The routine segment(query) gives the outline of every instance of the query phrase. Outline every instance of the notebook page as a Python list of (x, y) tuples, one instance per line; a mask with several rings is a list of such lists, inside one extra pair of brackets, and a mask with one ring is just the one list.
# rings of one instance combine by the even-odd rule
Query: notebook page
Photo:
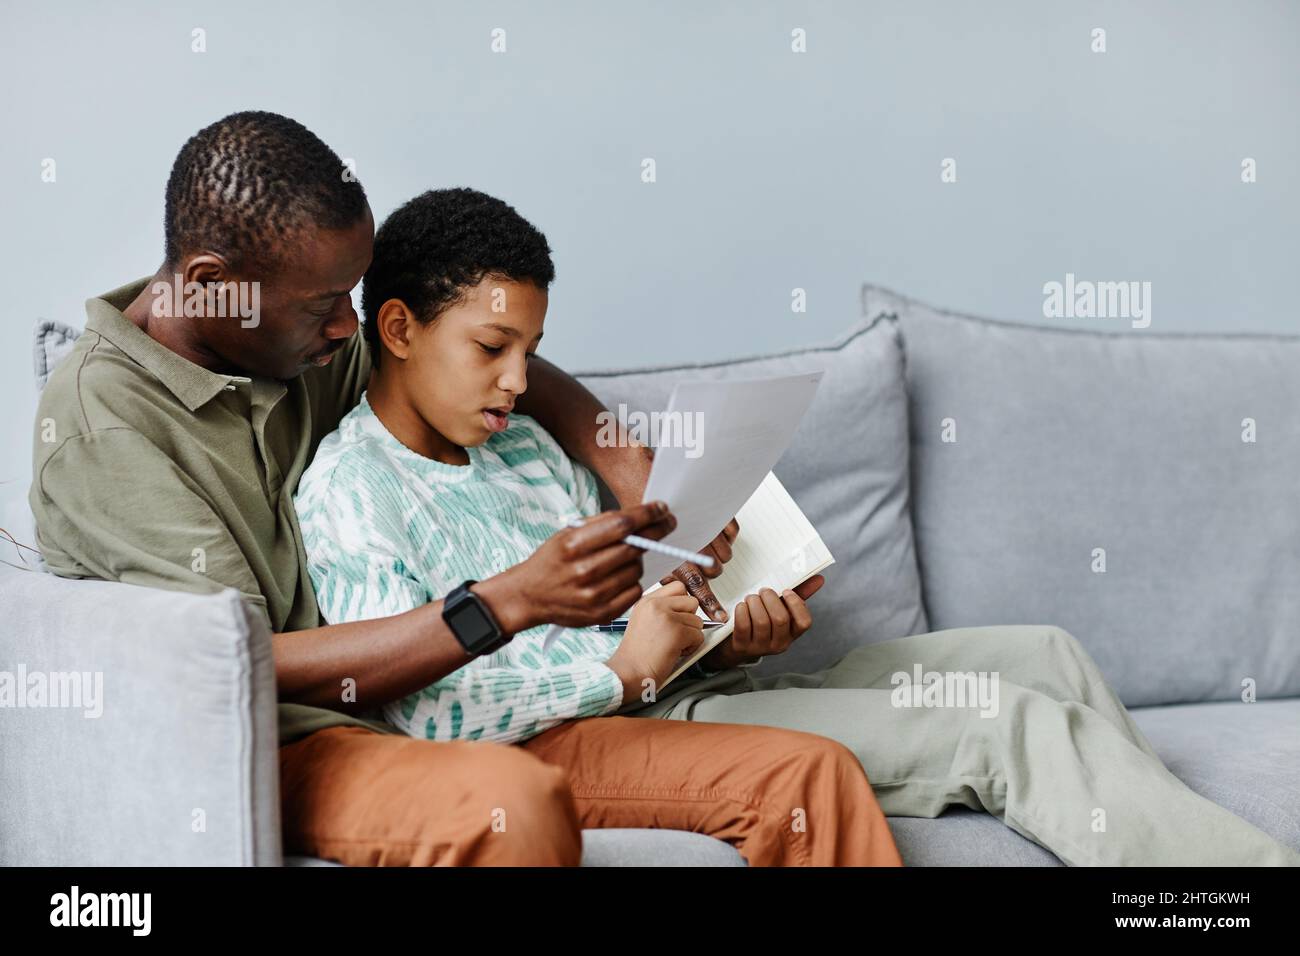
[[(661, 687), (660, 691), (714, 647), (729, 637), (734, 629), (734, 607), (747, 596), (767, 587), (779, 592), (793, 587), (835, 562), (814, 528), (775, 476), (770, 472), (736, 516), (741, 531), (733, 545), (733, 554), (720, 576), (709, 581), (714, 593), (728, 612), (728, 621), (722, 626), (705, 632), (705, 641), (694, 653), (683, 660)], [(646, 594), (661, 586), (656, 584)]]

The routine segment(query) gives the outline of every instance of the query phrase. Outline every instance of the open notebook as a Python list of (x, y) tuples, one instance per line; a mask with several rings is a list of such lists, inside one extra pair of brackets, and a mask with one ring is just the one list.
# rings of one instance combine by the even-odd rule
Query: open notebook
[[(705, 643), (683, 660), (659, 689), (659, 694), (684, 671), (732, 634), (734, 627), (734, 607), (745, 597), (769, 586), (778, 593), (796, 586), (834, 563), (834, 559), (815, 529), (773, 473), (769, 472), (758, 488), (736, 515), (741, 531), (733, 545), (733, 554), (720, 575), (710, 581), (714, 593), (728, 613), (728, 620), (723, 626), (704, 630)], [(656, 583), (644, 592), (651, 593), (662, 586)]]

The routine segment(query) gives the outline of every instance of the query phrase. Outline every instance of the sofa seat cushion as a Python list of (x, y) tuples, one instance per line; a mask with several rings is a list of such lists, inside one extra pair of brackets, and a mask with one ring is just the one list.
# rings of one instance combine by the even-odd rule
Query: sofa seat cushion
[(1246, 703), (1238, 701), (1132, 709), (1133, 717), (1171, 771), (1197, 793), (1226, 808), (1300, 853), (1300, 698)]
[[(583, 830), (583, 851), (581, 865), (585, 867), (626, 866), (746, 866), (745, 861), (735, 849), (722, 841), (700, 834), (684, 831), (631, 828)], [(285, 858), (285, 866), (337, 866), (341, 864), (313, 857), (290, 856)]]

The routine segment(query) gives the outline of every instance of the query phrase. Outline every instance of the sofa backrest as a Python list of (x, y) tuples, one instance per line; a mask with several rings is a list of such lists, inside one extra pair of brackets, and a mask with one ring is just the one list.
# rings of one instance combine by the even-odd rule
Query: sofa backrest
[(1300, 337), (1073, 331), (992, 321), (943, 311), (868, 285), (862, 294), (866, 319), (897, 316), (903, 337), (910, 404), (913, 518), (929, 623), (933, 629), (1000, 623), (1056, 624), (1069, 630), (1086, 647), (1127, 705), (1234, 699), (1251, 689), (1260, 697), (1300, 696)]

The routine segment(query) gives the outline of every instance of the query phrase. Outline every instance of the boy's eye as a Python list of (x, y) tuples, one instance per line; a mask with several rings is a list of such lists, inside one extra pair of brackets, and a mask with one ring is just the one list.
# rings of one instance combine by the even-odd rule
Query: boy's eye
[[(489, 346), (483, 343), (477, 343), (480, 347), (484, 351), (490, 354), (497, 354), (503, 351), (503, 346)], [(526, 359), (534, 358), (536, 354), (535, 352), (526, 352)]]

